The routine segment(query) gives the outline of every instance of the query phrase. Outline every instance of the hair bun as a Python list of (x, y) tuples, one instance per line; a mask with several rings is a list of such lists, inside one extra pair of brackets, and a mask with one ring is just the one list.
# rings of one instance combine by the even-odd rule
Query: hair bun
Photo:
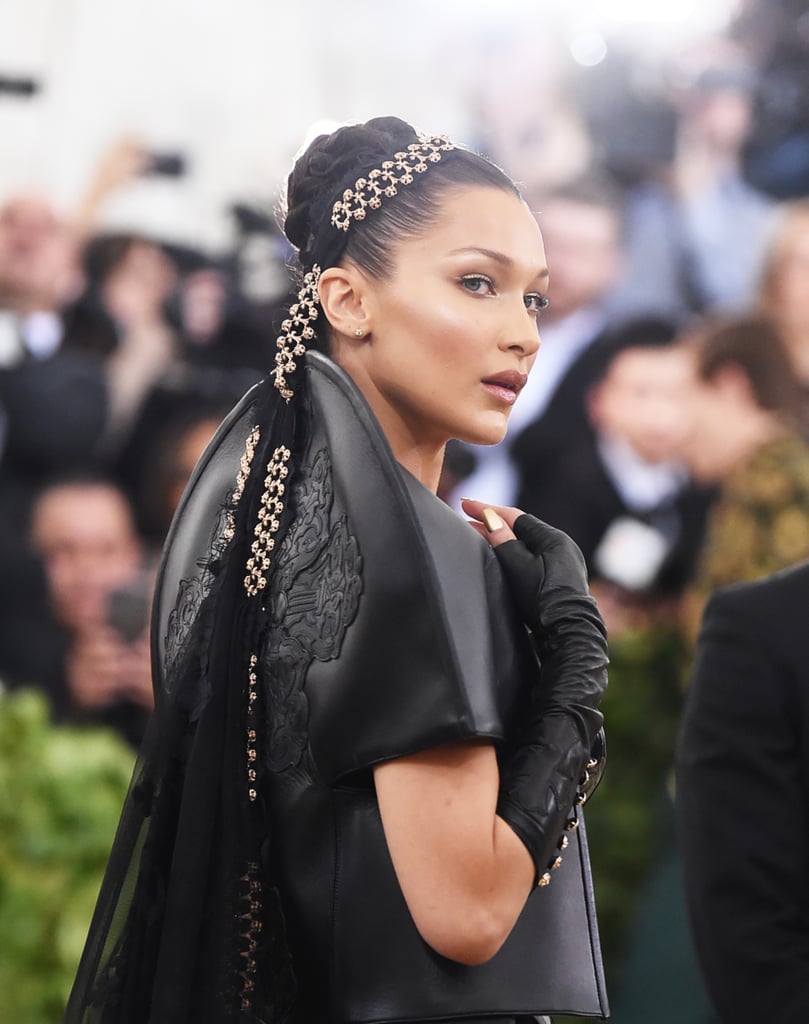
[(417, 140), (418, 136), (413, 127), (406, 122), (394, 117), (378, 117), (363, 124), (346, 126), (330, 134), (317, 137), (297, 160), (288, 179), (284, 231), (289, 241), (303, 253), (310, 248), (314, 236), (320, 228), (325, 212), (337, 198), (341, 187), (347, 187), (353, 174), (356, 178)]

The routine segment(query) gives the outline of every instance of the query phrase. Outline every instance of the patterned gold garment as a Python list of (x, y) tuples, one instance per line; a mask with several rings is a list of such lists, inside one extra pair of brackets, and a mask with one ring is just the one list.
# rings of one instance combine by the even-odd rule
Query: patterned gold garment
[(692, 636), (696, 634), (704, 605), (713, 589), (733, 583), (755, 579), (809, 558), (809, 446), (799, 435), (789, 433), (769, 442), (727, 479), (710, 517), (705, 545), (694, 588), (688, 599), (687, 622)]

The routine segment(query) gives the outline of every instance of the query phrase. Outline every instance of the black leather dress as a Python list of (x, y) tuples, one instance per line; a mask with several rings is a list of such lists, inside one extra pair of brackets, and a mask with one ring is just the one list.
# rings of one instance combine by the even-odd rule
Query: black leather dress
[(583, 822), (575, 832), (550, 885), (532, 892), (511, 934), (495, 957), (480, 966), (465, 966), (439, 956), (420, 936), (405, 905), (387, 849), (372, 780), (373, 764), (467, 737), (487, 737), (504, 758), (539, 665), (510, 600), (493, 551), (469, 526), (396, 463), (383, 433), (354, 383), (325, 356), (306, 355), (306, 404), (296, 414), (296, 453), (284, 484), (286, 521), (260, 596), (245, 596), (251, 542), (266, 499), (274, 439), (264, 386), (253, 388), (228, 417), (196, 467), (166, 542), (155, 593), (152, 636), (157, 712), (134, 775), (64, 1024), (276, 1024), (405, 1024), (422, 1021), (505, 1024), (559, 1012), (604, 1018), (608, 1014)]
[(259, 699), (267, 702), (271, 732), (261, 745), (271, 815), (277, 822), (273, 870), (279, 877), (298, 988), (300, 1022), (368, 1022), (446, 1019), (505, 1021), (546, 1011), (572, 1011), (595, 979), (562, 975), (591, 963), (591, 908), (580, 892), (582, 850), (577, 843), (547, 890), (535, 892), (502, 951), (486, 965), (468, 967), (444, 959), (421, 939), (407, 910), (388, 854), (370, 772), (378, 762), (467, 737), (486, 737), (504, 751), (524, 690), (539, 670), (525, 631), (516, 616), (492, 550), (456, 514), (395, 462), (383, 434), (350, 379), (322, 356), (309, 355), (307, 369), (311, 411), (308, 447), (292, 492), (296, 518), (276, 556), (268, 605), (274, 624), (259, 666)]

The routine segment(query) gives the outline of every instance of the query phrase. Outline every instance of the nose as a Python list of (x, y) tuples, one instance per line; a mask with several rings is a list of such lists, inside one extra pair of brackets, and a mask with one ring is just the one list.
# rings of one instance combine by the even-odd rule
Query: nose
[(516, 352), (524, 357), (533, 357), (537, 352), (540, 345), (539, 329), (537, 321), (525, 307), (524, 301), (520, 298), (518, 303), (510, 304), (509, 309), (508, 322), (504, 325), (501, 346), (504, 350)]

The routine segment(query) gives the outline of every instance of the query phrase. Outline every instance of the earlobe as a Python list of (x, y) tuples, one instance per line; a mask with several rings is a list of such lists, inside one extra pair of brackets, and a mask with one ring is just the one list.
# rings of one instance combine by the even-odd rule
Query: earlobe
[(370, 332), (370, 323), (365, 301), (365, 279), (354, 266), (332, 267), (322, 272), (319, 283), (320, 301), (323, 313), (333, 330), (347, 337), (360, 339)]

